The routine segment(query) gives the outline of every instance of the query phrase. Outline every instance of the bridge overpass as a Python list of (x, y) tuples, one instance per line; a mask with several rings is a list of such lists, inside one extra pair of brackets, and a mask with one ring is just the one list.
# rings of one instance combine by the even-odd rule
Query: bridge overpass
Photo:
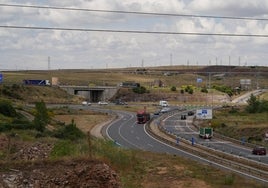
[(106, 101), (112, 98), (116, 93), (118, 89), (118, 87), (106, 86), (93, 86), (95, 87), (89, 86), (58, 86), (62, 89), (66, 90), (67, 92), (68, 93), (72, 95), (77, 95), (85, 97), (86, 100), (90, 102)]

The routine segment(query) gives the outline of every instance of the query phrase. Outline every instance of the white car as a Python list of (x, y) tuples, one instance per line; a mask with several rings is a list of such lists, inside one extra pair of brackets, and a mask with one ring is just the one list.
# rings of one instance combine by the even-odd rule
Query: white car
[(91, 103), (86, 101), (83, 101), (82, 104), (83, 106), (87, 106), (91, 105)]
[(108, 105), (108, 102), (103, 101), (99, 101), (98, 104), (101, 105)]

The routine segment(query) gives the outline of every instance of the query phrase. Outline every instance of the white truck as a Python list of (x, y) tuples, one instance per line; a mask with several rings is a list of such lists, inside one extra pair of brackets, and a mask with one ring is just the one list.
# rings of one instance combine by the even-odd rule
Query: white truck
[(160, 99), (159, 105), (162, 107), (168, 107), (169, 105), (167, 101), (161, 100)]

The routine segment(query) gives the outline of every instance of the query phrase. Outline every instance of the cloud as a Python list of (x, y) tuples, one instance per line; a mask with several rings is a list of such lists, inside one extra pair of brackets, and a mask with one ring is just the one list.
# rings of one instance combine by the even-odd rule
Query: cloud
[(262, 16), (267, 15), (268, 1), (266, 0), (257, 0), (253, 1), (237, 0), (236, 1), (230, 0), (219, 0), (215, 1), (209, 0), (193, 0), (192, 2), (188, 4), (188, 8), (192, 10), (194, 12), (210, 14), (218, 15), (235, 16), (246, 16), (250, 17), (255, 16)]
[[(26, 67), (36, 69), (46, 69), (47, 59), (51, 57), (51, 68), (95, 68), (141, 66), (143, 60), (144, 66), (169, 65), (171, 53), (173, 58), (173, 65), (200, 64), (216, 63), (216, 59), (223, 64), (229, 64), (229, 55), (236, 59), (247, 56), (248, 65), (253, 64), (266, 65), (268, 42), (268, 38), (246, 37), (230, 37), (187, 35), (167, 35), (145, 34), (115, 33), (74, 31), (34, 30), (0, 28), (0, 69), (26, 69)], [(148, 15), (122, 14), (81, 11), (21, 8), (0, 6), (1, 15), (0, 20), (0, 25), (10, 25), (71, 28), (129, 30), (204, 33), (268, 34), (268, 25), (267, 21), (202, 18), (157, 16)], [(70, 7), (86, 9), (114, 10), (184, 14), (189, 14), (249, 17), (253, 16), (267, 18), (268, 0), (247, 1), (219, 0), (215, 1), (209, 0), (169, 0), (165, 1), (153, 0), (130, 0), (126, 1), (116, 0), (90, 0), (42, 1), (24, 0), (22, 1), (1, 1), (1, 3), (13, 4), (17, 2), (21, 4), (61, 7)]]

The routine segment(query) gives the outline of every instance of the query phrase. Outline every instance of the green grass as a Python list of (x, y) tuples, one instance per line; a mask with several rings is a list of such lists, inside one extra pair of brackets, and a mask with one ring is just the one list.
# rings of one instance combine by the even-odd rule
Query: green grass
[[(213, 111), (213, 119), (211, 120), (211, 124), (215, 131), (226, 136), (232, 137), (239, 140), (243, 138), (247, 139), (247, 141), (256, 144), (267, 146), (267, 142), (264, 141), (264, 136), (267, 131), (268, 113), (268, 112), (258, 113), (247, 113), (243, 107), (239, 107), (241, 108), (227, 108), (216, 110)], [(205, 125), (209, 122), (205, 121), (204, 123)]]

